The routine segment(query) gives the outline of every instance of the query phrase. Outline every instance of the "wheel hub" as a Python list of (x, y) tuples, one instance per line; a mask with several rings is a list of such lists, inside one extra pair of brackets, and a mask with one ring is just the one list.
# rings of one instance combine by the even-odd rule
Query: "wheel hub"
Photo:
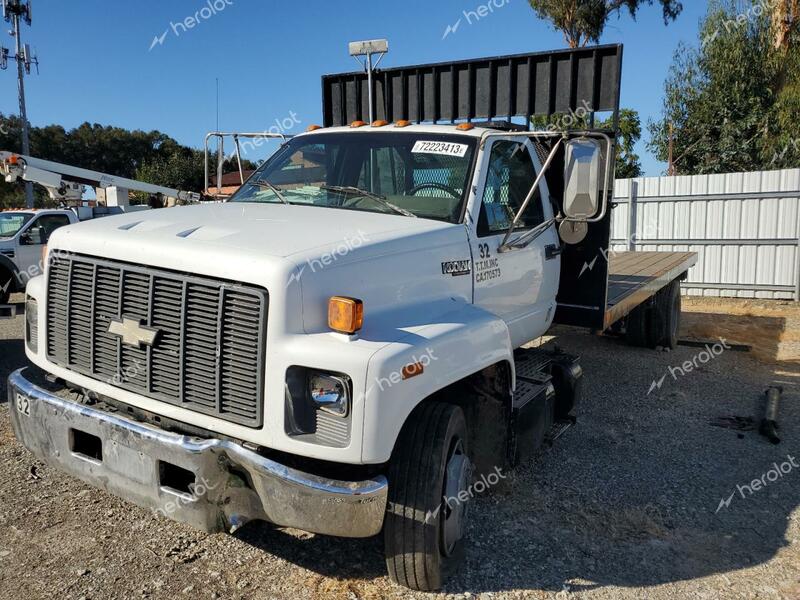
[(470, 461), (464, 452), (462, 443), (459, 439), (452, 449), (445, 469), (444, 493), (441, 524), (442, 538), (442, 546), (446, 555), (450, 555), (458, 542), (464, 535), (465, 523), (470, 496), (469, 491), (472, 469)]

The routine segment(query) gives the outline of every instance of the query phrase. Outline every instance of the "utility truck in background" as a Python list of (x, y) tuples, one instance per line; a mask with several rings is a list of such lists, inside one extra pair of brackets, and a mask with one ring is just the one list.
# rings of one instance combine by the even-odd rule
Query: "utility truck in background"
[(692, 253), (608, 253), (616, 129), (532, 131), (532, 118), (588, 108), (618, 118), (622, 47), (615, 45), (324, 76), (324, 123), (286, 141), (225, 203), (115, 216), (58, 229), (50, 236), (46, 274), (28, 281), (25, 347), (33, 366), (8, 378), (12, 421), (17, 437), (35, 456), (91, 484), (162, 514), (208, 531), (236, 530), (253, 519), (338, 537), (384, 536), (387, 570), (394, 581), (417, 590), (437, 590), (462, 559), (472, 482), (499, 476), (573, 424), (583, 375), (579, 357), (525, 346), (558, 322), (599, 331), (617, 328), (638, 346), (675, 346), (680, 312), (680, 281), (697, 259)]
[[(200, 194), (178, 190), (6, 151), (0, 151), (0, 173), (6, 182), (28, 181), (43, 187), (51, 199), (65, 208), (36, 210), (26, 209), (0, 211), (0, 305), (5, 305), (11, 293), (23, 291), (29, 279), (42, 273), (42, 253), (52, 233), (60, 227), (99, 217), (148, 209), (152, 206), (162, 206), (199, 202)], [(128, 191), (143, 192), (150, 196), (151, 204), (131, 206)], [(100, 202), (90, 206), (82, 201), (85, 186), (94, 187), (96, 197)]]

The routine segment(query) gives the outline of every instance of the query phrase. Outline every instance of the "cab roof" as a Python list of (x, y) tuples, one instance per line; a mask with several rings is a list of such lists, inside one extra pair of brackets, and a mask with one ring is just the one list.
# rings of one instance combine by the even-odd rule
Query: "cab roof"
[(299, 135), (311, 135), (329, 133), (356, 133), (360, 134), (373, 133), (407, 133), (430, 134), (448, 134), (480, 138), (486, 133), (491, 132), (496, 133), (500, 129), (493, 127), (485, 127), (477, 125), (468, 130), (461, 130), (457, 129), (458, 124), (413, 124), (400, 127), (393, 123), (381, 126), (372, 126), (368, 124), (356, 127), (352, 126), (322, 127)]

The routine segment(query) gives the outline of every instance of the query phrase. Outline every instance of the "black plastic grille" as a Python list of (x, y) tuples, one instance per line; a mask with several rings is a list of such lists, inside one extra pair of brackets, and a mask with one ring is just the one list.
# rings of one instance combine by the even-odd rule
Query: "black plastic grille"
[[(263, 421), (263, 400), (265, 336), (269, 296), (265, 290), (240, 284), (90, 257), (59, 253), (50, 258), (47, 301), (47, 355), (51, 362), (118, 387), (185, 408), (251, 427), (260, 427)], [(138, 346), (123, 344), (121, 336), (108, 332), (113, 320), (120, 323), (123, 319), (157, 331), (154, 344)]]

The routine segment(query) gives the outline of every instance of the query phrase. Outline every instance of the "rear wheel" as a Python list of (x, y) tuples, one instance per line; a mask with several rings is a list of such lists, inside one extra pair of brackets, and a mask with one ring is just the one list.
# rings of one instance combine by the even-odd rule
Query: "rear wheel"
[(653, 336), (655, 340), (655, 344), (673, 349), (677, 347), (681, 313), (681, 304), (680, 285), (679, 281), (673, 281), (670, 285), (660, 291), (656, 299), (656, 309), (654, 313), (654, 325)]
[(645, 305), (638, 305), (628, 316), (626, 322), (626, 338), (629, 344), (638, 347), (648, 347), (650, 342), (649, 329), (649, 311)]
[(466, 420), (460, 407), (438, 402), (430, 402), (417, 409), (403, 428), (389, 467), (389, 501), (384, 528), (384, 537), (387, 568), (391, 578), (399, 584), (415, 590), (428, 591), (438, 590), (463, 559), (463, 546), (472, 468), (468, 453)]

